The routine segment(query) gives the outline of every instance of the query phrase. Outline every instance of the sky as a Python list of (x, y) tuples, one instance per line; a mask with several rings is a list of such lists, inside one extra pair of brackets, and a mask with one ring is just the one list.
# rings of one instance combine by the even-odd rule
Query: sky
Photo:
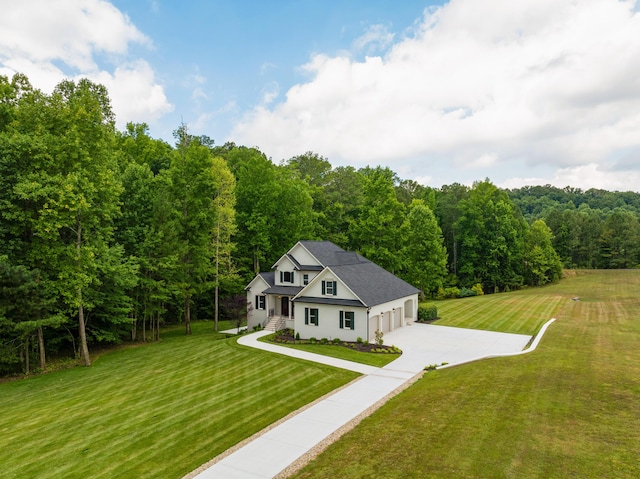
[(310, 151), (327, 158), (333, 166), (388, 166), (404, 179), (435, 187), (458, 182), (467, 185), (487, 178), (500, 187), (513, 188), (529, 185), (640, 191), (640, 0), (455, 0), (445, 1), (383, 0), (20, 0), (0, 0), (0, 75), (27, 74), (33, 86), (49, 93), (60, 80), (86, 78), (107, 86), (120, 130), (129, 122), (148, 123), (151, 136), (174, 143), (172, 132), (183, 122), (192, 134), (209, 136), (220, 146), (228, 141), (260, 149), (276, 163)]

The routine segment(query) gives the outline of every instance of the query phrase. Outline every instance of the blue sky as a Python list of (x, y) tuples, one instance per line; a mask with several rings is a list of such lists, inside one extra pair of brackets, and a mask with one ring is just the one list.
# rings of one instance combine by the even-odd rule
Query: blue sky
[(640, 191), (640, 0), (548, 0), (352, 1), (322, 0), (236, 1), (102, 0), (0, 0), (0, 74), (26, 73), (35, 86), (49, 92), (61, 79), (87, 77), (108, 87), (120, 129), (128, 121), (147, 122), (152, 136), (172, 142), (171, 132), (183, 121), (193, 134), (206, 134), (220, 144), (229, 141), (259, 148), (276, 162), (311, 150), (327, 158), (334, 165), (385, 165), (403, 177), (436, 187), (455, 182), (467, 184), (488, 178), (503, 188), (537, 184)]
[[(228, 139), (234, 118), (262, 101), (264, 95), (277, 90), (281, 97), (292, 85), (309, 79), (300, 68), (316, 53), (338, 54), (347, 51), (354, 54), (353, 42), (375, 25), (384, 25), (389, 31), (400, 32), (412, 27), (429, 5), (439, 2), (409, 1), (326, 1), (304, 0), (256, 1), (121, 1), (111, 2), (128, 16), (137, 27), (153, 40), (153, 49), (144, 51), (144, 46), (137, 52), (152, 63), (164, 85), (168, 97), (176, 106), (172, 116), (174, 125), (166, 123), (155, 129), (162, 138), (168, 135), (164, 128), (175, 128), (182, 120), (196, 129), (220, 142)], [(209, 115), (210, 120), (203, 124), (197, 120), (203, 115)]]

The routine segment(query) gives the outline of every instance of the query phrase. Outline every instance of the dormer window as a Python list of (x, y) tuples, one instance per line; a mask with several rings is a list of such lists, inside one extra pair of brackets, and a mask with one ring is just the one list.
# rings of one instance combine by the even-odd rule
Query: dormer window
[(283, 283), (294, 283), (294, 272), (285, 271), (281, 271), (280, 274), (280, 282)]
[(322, 281), (322, 294), (325, 295), (329, 295), (336, 296), (337, 294), (337, 285), (336, 281)]

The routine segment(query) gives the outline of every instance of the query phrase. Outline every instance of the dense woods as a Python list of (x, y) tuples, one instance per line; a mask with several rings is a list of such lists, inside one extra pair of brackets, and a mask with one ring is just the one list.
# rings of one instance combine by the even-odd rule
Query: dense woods
[(173, 144), (150, 137), (145, 124), (128, 124), (124, 131), (117, 131), (106, 89), (87, 80), (62, 82), (50, 95), (34, 89), (25, 76), (17, 75), (11, 79), (0, 76), (0, 375), (47, 368), (47, 357), (79, 357), (85, 365), (91, 364), (90, 347), (127, 341), (158, 340), (161, 323), (182, 322), (188, 335), (192, 319), (219, 319), (236, 314), (244, 286), (256, 272), (266, 270), (299, 239), (327, 239), (348, 250), (355, 250), (423, 290), (426, 297), (446, 297), (495, 292), (548, 283), (560, 278), (562, 267), (595, 268), (629, 268), (640, 264), (640, 194), (541, 186), (505, 191), (486, 180), (467, 186), (456, 184), (432, 188), (399, 178), (390, 168), (335, 166), (317, 153), (307, 152), (276, 164), (260, 150), (230, 143), (218, 146), (208, 137), (189, 134), (188, 125), (177, 125)]

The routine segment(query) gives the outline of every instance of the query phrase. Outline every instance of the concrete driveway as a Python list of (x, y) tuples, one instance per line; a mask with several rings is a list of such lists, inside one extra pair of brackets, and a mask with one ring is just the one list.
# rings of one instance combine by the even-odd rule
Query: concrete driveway
[(415, 323), (385, 334), (383, 339), (385, 344), (398, 346), (404, 352), (400, 358), (384, 368), (417, 373), (429, 365), (440, 365), (445, 362), (451, 365), (459, 364), (490, 356), (508, 355), (522, 351), (530, 340), (532, 336), (434, 325)]
[[(489, 356), (521, 354), (531, 336), (483, 331), (423, 324), (413, 324), (385, 334), (384, 339), (385, 344), (397, 346), (403, 350), (401, 357), (382, 368), (377, 368), (257, 341), (259, 337), (270, 334), (270, 331), (262, 331), (240, 337), (238, 342), (243, 345), (356, 371), (364, 374), (361, 378), (257, 437), (247, 444), (217, 458), (185, 477), (203, 479), (268, 479), (279, 475), (330, 437), (334, 438), (344, 432), (344, 426), (354, 424), (388, 399), (420, 374), (426, 366), (446, 362), (450, 365), (458, 364)], [(527, 352), (535, 348), (551, 320), (544, 326)]]

